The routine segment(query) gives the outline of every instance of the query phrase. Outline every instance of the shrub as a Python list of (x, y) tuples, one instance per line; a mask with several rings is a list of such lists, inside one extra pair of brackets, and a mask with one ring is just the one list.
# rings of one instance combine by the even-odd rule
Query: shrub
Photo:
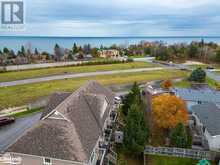
[(198, 68), (194, 70), (193, 70), (189, 78), (187, 79), (190, 81), (202, 83), (205, 82), (206, 78), (206, 73), (202, 68)]

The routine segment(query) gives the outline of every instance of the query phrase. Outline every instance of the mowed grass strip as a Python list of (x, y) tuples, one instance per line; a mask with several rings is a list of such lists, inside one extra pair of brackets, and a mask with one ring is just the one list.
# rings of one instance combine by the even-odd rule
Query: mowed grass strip
[(188, 158), (171, 157), (165, 156), (158, 156), (148, 155), (146, 160), (146, 165), (195, 165), (197, 164), (199, 160), (195, 160)]
[(18, 80), (32, 78), (39, 77), (43, 77), (48, 76), (65, 74), (80, 73), (90, 72), (103, 71), (118, 70), (129, 69), (142, 68), (149, 67), (153, 67), (158, 66), (153, 64), (145, 62), (128, 62), (130, 63), (111, 64), (98, 65), (78, 66), (69, 66), (63, 67), (49, 68), (32, 70), (20, 71), (8, 72), (0, 73), (0, 82), (4, 82)]
[(171, 79), (172, 78), (186, 77), (187, 73), (187, 72), (176, 70), (161, 70), (159, 71), (144, 72), (132, 73), (120, 74), (108, 75), (96, 76), (73, 79), (59, 80), (40, 83), (31, 84), (14, 86), (10, 87), (4, 87), (0, 88), (0, 109), (27, 104), (27, 103), (35, 100), (38, 98), (43, 96), (47, 96), (55, 92), (68, 91), (74, 91), (89, 80), (96, 80), (102, 84), (104, 85), (123, 84), (129, 84), (135, 82), (145, 82), (153, 80)]

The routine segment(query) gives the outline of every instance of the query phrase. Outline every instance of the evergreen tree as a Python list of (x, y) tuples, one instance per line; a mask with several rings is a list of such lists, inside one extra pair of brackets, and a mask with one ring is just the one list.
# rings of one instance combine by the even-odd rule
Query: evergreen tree
[(206, 78), (206, 73), (202, 68), (198, 68), (194, 70), (193, 70), (189, 78), (189, 81), (192, 81), (201, 83), (205, 82)]
[(59, 45), (56, 43), (54, 48), (55, 58), (57, 61), (60, 61), (62, 56), (63, 56), (63, 54)]
[(8, 48), (6, 47), (3, 48), (3, 53), (8, 54), (10, 52)]
[(198, 46), (193, 43), (192, 42), (189, 46), (188, 50), (188, 54), (190, 58), (194, 58), (198, 57), (199, 51)]
[(24, 46), (22, 44), (21, 49), (21, 53), (24, 57), (26, 53), (25, 50)]
[(78, 53), (78, 48), (76, 44), (75, 42), (72, 49), (73, 53), (74, 54)]
[(170, 142), (172, 146), (180, 148), (187, 148), (191, 146), (191, 138), (188, 136), (187, 131), (185, 127), (182, 123), (180, 123), (171, 131), (170, 138)]
[(146, 126), (144, 115), (143, 111), (141, 111), (141, 107), (137, 104), (133, 103), (135, 104), (132, 104), (128, 112), (128, 116), (127, 114), (124, 130), (124, 136), (123, 147), (126, 153), (137, 156), (138, 155), (140, 155), (143, 151), (148, 138), (149, 132), (148, 128)]
[(35, 48), (35, 55), (39, 55), (39, 53), (37, 48)]
[(122, 98), (123, 107), (122, 105), (122, 111), (124, 115), (127, 115), (128, 111), (133, 103), (136, 103), (141, 105), (142, 107), (143, 102), (142, 104), (141, 96), (141, 92), (139, 87), (137, 83), (135, 82), (133, 85), (131, 90), (128, 95), (125, 96), (123, 100)]

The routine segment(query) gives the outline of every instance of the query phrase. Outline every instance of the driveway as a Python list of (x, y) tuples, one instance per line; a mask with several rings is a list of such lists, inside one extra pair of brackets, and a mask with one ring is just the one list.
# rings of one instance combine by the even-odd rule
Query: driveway
[(0, 87), (6, 87), (19, 85), (35, 83), (43, 82), (48, 81), (56, 80), (69, 79), (85, 77), (94, 76), (103, 75), (107, 75), (123, 73), (131, 73), (147, 71), (152, 71), (161, 70), (164, 68), (160, 67), (155, 67), (151, 68), (147, 68), (131, 69), (124, 70), (106, 71), (102, 71), (87, 73), (70, 74), (62, 75), (50, 76), (46, 77), (36, 78), (20, 80), (13, 81), (7, 82), (2, 82), (0, 83)]
[(36, 113), (22, 118), (16, 119), (17, 120), (13, 123), (9, 125), (2, 127), (0, 127), (0, 152), (2, 152), (7, 149), (7, 147), (15, 142), (17, 138), (18, 138), (29, 128), (38, 122), (40, 118), (41, 114), (42, 113)]

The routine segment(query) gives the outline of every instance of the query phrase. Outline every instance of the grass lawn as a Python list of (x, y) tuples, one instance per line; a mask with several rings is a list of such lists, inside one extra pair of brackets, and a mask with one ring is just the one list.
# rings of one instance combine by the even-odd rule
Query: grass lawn
[(198, 160), (194, 160), (189, 158), (183, 158), (175, 157), (161, 156), (157, 156), (150, 155), (146, 156), (146, 165), (196, 165), (198, 162)]
[(220, 71), (215, 72), (220, 75)]
[[(174, 85), (175, 87), (184, 88), (190, 88), (191, 87), (191, 83), (188, 81), (186, 80), (188, 79), (185, 79), (179, 82), (175, 82)], [(210, 86), (208, 87), (215, 88), (216, 88), (216, 86), (218, 83), (214, 80), (207, 77), (206, 79), (206, 83)]]
[(136, 157), (133, 157), (126, 155), (123, 151), (121, 146), (117, 146), (116, 148), (117, 156), (117, 165), (143, 165), (143, 156), (138, 157), (140, 158)]
[(78, 88), (89, 80), (96, 80), (100, 82), (100, 83), (104, 85), (123, 84), (130, 84), (136, 81), (137, 82), (145, 82), (155, 80), (171, 79), (173, 78), (186, 77), (187, 73), (187, 72), (176, 70), (161, 70), (157, 71), (147, 72), (129, 73), (123, 74), (105, 75), (88, 77), (79, 78), (77, 79), (73, 79), (59, 80), (46, 82), (31, 84), (21, 85), (9, 87), (4, 87), (0, 88), (0, 109), (27, 104), (28, 102), (33, 101), (40, 97), (44, 96), (48, 96), (54, 92), (65, 91), (73, 91)]
[(75, 73), (92, 72), (101, 71), (118, 70), (129, 69), (140, 68), (151, 67), (155, 67), (156, 65), (150, 63), (144, 62), (128, 62), (130, 63), (111, 64), (98, 65), (82, 66), (74, 66), (60, 67), (50, 68), (31, 70), (21, 71), (17, 71), (0, 73), (0, 82), (10, 81), (24, 79), (37, 77), (41, 77), (54, 75), (65, 74)]
[(43, 110), (40, 108), (36, 108), (38, 109), (33, 109), (21, 112), (20, 112), (10, 115), (11, 117), (18, 118), (26, 116), (30, 114), (37, 113), (37, 112), (41, 112)]
[(183, 88), (190, 88), (191, 87), (191, 83), (185, 79), (184, 80), (177, 82), (174, 83), (175, 88), (176, 87)]

